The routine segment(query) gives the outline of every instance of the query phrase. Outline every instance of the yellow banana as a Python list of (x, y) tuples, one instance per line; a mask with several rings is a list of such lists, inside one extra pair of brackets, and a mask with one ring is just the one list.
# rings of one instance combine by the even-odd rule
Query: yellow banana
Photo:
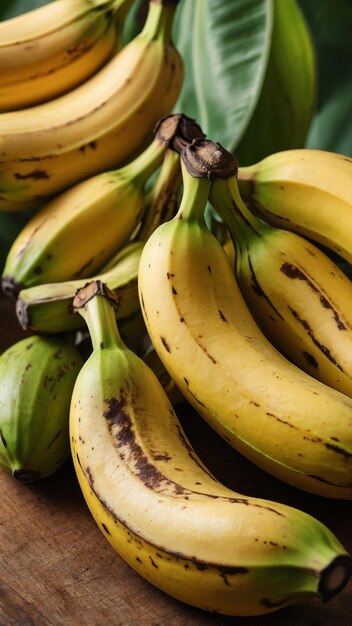
[(142, 32), (88, 80), (68, 93), (46, 103), (20, 111), (4, 113), (0, 116), (0, 209), (13, 210), (37, 206), (49, 197), (88, 177), (122, 165), (143, 149), (151, 138), (153, 127), (160, 118), (170, 112), (177, 98), (183, 79), (183, 67), (181, 57), (171, 41), (171, 31), (177, 0), (150, 0), (148, 15)]
[(352, 397), (352, 283), (337, 265), (317, 247), (304, 238), (290, 231), (268, 226), (249, 212), (239, 194), (236, 175), (226, 181), (220, 180), (214, 182), (211, 194), (213, 204), (230, 229), (236, 249), (235, 264), (237, 279), (244, 298), (253, 316), (264, 333), (278, 349), (303, 370), (328, 385)]
[[(16, 303), (16, 315), (23, 329), (43, 333), (57, 333), (82, 328), (84, 323), (81, 317), (73, 314), (72, 307), (73, 298), (78, 290), (93, 278), (39, 285), (20, 291)], [(143, 246), (143, 242), (136, 242), (125, 245), (115, 256), (114, 263), (109, 262), (110, 269), (105, 271), (104, 267), (100, 270), (98, 278), (106, 283), (110, 289), (116, 293), (119, 303), (117, 314), (119, 319), (128, 317), (139, 309), (139, 304), (137, 283), (139, 262)]]
[(340, 154), (319, 150), (299, 149), (280, 152), (271, 155), (254, 165), (239, 168), (238, 178), (241, 195), (250, 208), (270, 224), (302, 234), (327, 247), (351, 263), (352, 259), (352, 159)]
[(223, 486), (209, 472), (192, 448), (163, 389), (150, 368), (123, 344), (117, 330), (111, 295), (101, 283), (93, 282), (78, 293), (77, 309), (87, 322), (94, 350), (77, 377), (72, 398), (70, 418), (71, 450), (78, 479), (88, 506), (98, 526), (112, 546), (136, 571), (151, 583), (180, 600), (207, 610), (233, 615), (260, 615), (309, 598), (318, 593), (324, 601), (345, 587), (352, 571), (351, 559), (335, 536), (319, 521), (303, 512), (282, 504), (242, 495)]
[(121, 33), (123, 21), (133, 0), (56, 0), (48, 4), (0, 23), (0, 111), (9, 111), (31, 106), (58, 96), (70, 90), (89, 78), (121, 47)]
[(318, 382), (285, 359), (266, 339), (259, 329), (244, 302), (227, 257), (221, 245), (205, 225), (204, 212), (211, 188), (210, 177), (231, 176), (236, 171), (232, 156), (211, 142), (194, 141), (182, 154), (184, 192), (179, 210), (175, 218), (159, 227), (149, 239), (143, 250), (139, 268), (139, 293), (146, 326), (154, 346), (169, 373), (185, 397), (215, 430), (239, 451), (263, 469), (299, 488), (325, 496), (352, 499), (352, 399)]
[(16, 294), (20, 289), (51, 282), (73, 280), (94, 275), (128, 239), (138, 225), (143, 214), (145, 197), (144, 188), (149, 177), (160, 165), (167, 147), (169, 132), (173, 133), (177, 126), (177, 120), (171, 115), (157, 127), (154, 140), (145, 151), (124, 167), (99, 174), (78, 184), (56, 197), (33, 216), (25, 226), (13, 243), (8, 254), (3, 272), (2, 284), (5, 293)]

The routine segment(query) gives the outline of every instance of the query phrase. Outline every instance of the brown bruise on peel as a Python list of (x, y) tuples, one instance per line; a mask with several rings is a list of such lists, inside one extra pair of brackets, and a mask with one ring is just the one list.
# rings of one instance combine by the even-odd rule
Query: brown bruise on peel
[(169, 345), (166, 339), (164, 338), (166, 337), (160, 336), (160, 339), (164, 347), (168, 353), (171, 353), (171, 350)]
[[(106, 399), (104, 402), (106, 409), (103, 414), (107, 421), (109, 430), (116, 440), (116, 446), (119, 450), (119, 454), (134, 474), (138, 476), (147, 488), (163, 493), (170, 491), (172, 496), (179, 496), (187, 500), (192, 494), (212, 499), (217, 499), (234, 504), (241, 504), (267, 510), (284, 518), (284, 514), (267, 505), (254, 502), (244, 497), (235, 497), (206, 493), (185, 487), (164, 475), (160, 469), (151, 463), (136, 439), (131, 418), (126, 411), (127, 400), (123, 392), (119, 400), (114, 397)], [(180, 441), (193, 461), (199, 466), (204, 473), (214, 480), (213, 476), (202, 464), (183, 434), (181, 426), (177, 425), (178, 434)], [(94, 482), (90, 482), (92, 488)]]
[[(107, 408), (104, 415), (108, 423), (109, 429), (115, 438), (117, 447), (122, 458), (140, 479), (147, 488), (163, 492), (167, 486), (171, 488), (174, 495), (186, 494), (190, 492), (182, 487), (183, 486), (167, 478), (156, 466), (152, 464), (144, 453), (140, 445), (137, 443), (131, 419), (125, 409), (127, 401), (124, 395), (122, 394), (119, 401), (116, 397), (107, 399), (103, 402)], [(131, 458), (133, 466), (127, 461), (127, 456)]]
[(314, 335), (312, 329), (306, 320), (300, 317), (297, 311), (290, 307), (289, 309), (294, 318), (302, 325), (308, 335), (316, 346), (328, 360), (342, 372), (344, 372), (342, 367), (336, 360), (332, 355), (329, 349), (324, 345), (319, 342)]
[(347, 329), (346, 325), (341, 319), (338, 312), (329, 301), (326, 297), (305, 273), (296, 266), (286, 262), (281, 265), (280, 271), (284, 273), (287, 277), (294, 280), (298, 279), (306, 282), (313, 292), (317, 294), (321, 303), (324, 308), (331, 310), (338, 329), (342, 331)]
[(50, 176), (46, 170), (35, 169), (31, 172), (24, 174), (19, 173), (21, 172), (17, 172), (13, 175), (15, 176), (16, 180), (25, 180), (29, 179), (34, 180), (39, 180), (48, 179), (51, 177)]
[(302, 352), (302, 353), (309, 366), (318, 369), (319, 365), (313, 355), (305, 351)]
[(218, 311), (221, 319), (223, 320), (221, 321), (227, 322), (227, 319), (226, 318), (220, 309)]
[(265, 299), (269, 306), (282, 321), (284, 318), (275, 307), (263, 290), (260, 286), (255, 273), (249, 253), (247, 255), (248, 264), (251, 274), (251, 285), (253, 290), (259, 297), (263, 297)]

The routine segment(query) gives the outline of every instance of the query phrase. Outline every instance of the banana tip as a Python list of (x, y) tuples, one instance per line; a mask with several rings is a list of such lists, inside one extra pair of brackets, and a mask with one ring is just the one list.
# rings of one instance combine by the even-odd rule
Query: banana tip
[(348, 555), (339, 555), (321, 572), (318, 589), (318, 593), (324, 603), (326, 602), (338, 593), (346, 586), (352, 575), (352, 558)]
[(27, 483), (31, 483), (39, 479), (41, 475), (39, 471), (35, 470), (25, 469), (14, 469), (12, 472), (12, 477), (18, 481), (18, 482)]
[(9, 276), (4, 275), (1, 279), (1, 287), (4, 294), (13, 300), (16, 300), (19, 292), (23, 287), (20, 283), (16, 282), (15, 279)]

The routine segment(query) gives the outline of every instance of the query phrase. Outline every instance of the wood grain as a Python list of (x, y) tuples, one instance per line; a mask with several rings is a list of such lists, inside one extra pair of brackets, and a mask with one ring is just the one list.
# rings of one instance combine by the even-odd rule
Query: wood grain
[[(181, 603), (154, 588), (131, 569), (112, 549), (96, 525), (85, 504), (74, 473), (72, 464), (69, 460), (55, 475), (31, 486), (18, 484), (8, 474), (0, 473), (0, 626), (265, 626), (345, 626), (352, 622), (352, 583), (340, 594), (323, 606), (318, 599), (259, 618), (233, 618), (208, 613)], [(197, 452), (215, 475), (228, 486), (245, 494), (272, 499), (297, 507), (317, 517), (335, 533), (347, 549), (352, 553), (352, 503), (325, 499), (310, 495), (290, 487), (266, 474), (240, 456), (214, 433), (186, 403), (180, 412), (180, 419)], [(0, 351), (24, 335), (15, 321), (13, 305), (0, 298)]]

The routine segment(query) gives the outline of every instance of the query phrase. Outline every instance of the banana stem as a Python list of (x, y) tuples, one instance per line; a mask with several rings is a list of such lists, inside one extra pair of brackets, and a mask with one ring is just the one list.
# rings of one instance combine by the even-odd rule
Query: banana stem
[(148, 179), (161, 164), (163, 159), (164, 154), (167, 148), (167, 143), (162, 141), (157, 136), (143, 152), (127, 165), (115, 171), (115, 174), (120, 177), (121, 176), (129, 179), (133, 179), (138, 186), (144, 186)]
[(123, 347), (123, 343), (117, 327), (115, 310), (118, 304), (115, 294), (108, 289), (105, 284), (98, 280), (91, 282), (78, 292), (75, 297), (73, 303), (74, 310), (80, 314), (86, 322), (91, 338), (93, 350), (99, 350), (118, 346)]
[(222, 218), (229, 229), (232, 237), (236, 246), (240, 248), (250, 239), (254, 237), (261, 237), (270, 227), (258, 220), (248, 209), (243, 201), (238, 188), (237, 177), (233, 176), (226, 180), (216, 180), (213, 184), (210, 195), (210, 202)]
[(183, 191), (181, 203), (175, 218), (182, 219), (187, 219), (191, 221), (204, 221), (204, 213), (208, 201), (211, 185), (211, 181), (206, 178), (197, 178), (192, 176), (188, 171), (182, 159), (181, 161), (181, 165), (183, 185)]
[(151, 40), (160, 40), (166, 43), (171, 42), (173, 21), (176, 9), (177, 1), (175, 0), (150, 0), (147, 17), (141, 35)]

